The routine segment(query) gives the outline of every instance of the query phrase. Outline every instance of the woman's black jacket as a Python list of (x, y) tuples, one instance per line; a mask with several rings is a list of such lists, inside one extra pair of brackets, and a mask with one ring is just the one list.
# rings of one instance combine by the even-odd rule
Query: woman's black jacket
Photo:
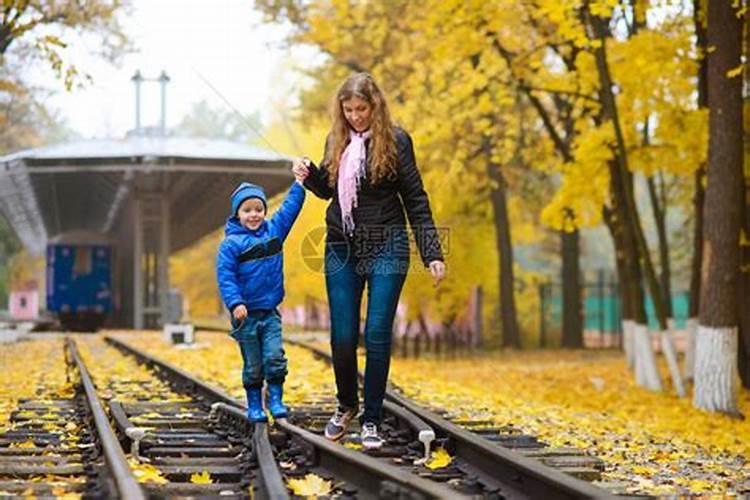
[[(405, 229), (406, 220), (404, 214), (404, 208), (424, 265), (436, 260), (443, 260), (440, 237), (447, 238), (447, 234), (437, 230), (434, 223), (428, 197), (416, 164), (412, 141), (407, 132), (400, 128), (395, 128), (395, 135), (397, 146), (397, 169), (395, 178), (382, 180), (375, 184), (371, 184), (369, 174), (363, 179), (359, 189), (357, 205), (353, 210), (355, 233), (347, 237), (343, 234), (341, 213), (336, 185), (330, 187), (328, 167), (322, 162), (318, 167), (310, 169), (310, 174), (303, 184), (321, 199), (332, 199), (326, 213), (327, 237), (328, 242), (348, 240), (367, 244), (370, 248), (375, 240), (379, 240), (394, 229)], [(369, 139), (366, 143), (369, 153)]]

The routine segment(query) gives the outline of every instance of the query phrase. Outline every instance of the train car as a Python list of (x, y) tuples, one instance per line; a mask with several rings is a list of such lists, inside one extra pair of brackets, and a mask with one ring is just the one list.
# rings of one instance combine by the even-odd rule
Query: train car
[(107, 244), (50, 242), (47, 247), (46, 261), (46, 288), (47, 310), (56, 315), (63, 328), (75, 331), (94, 331), (100, 328), (112, 310), (112, 246)]

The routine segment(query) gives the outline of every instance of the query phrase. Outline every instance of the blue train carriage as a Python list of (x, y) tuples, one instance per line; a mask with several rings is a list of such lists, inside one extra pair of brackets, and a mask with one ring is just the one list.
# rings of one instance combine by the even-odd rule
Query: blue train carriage
[(110, 245), (100, 244), (88, 244), (50, 243), (47, 247), (47, 261), (46, 276), (47, 288), (47, 309), (56, 315), (64, 329), (76, 331), (95, 331), (102, 326), (112, 310), (112, 249)]

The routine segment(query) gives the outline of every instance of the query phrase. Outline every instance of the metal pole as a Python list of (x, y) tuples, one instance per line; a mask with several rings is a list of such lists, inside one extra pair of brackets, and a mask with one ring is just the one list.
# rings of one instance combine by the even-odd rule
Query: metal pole
[(135, 131), (140, 133), (141, 125), (141, 95), (140, 88), (143, 78), (139, 70), (137, 70), (131, 79), (135, 85)]
[(540, 346), (541, 348), (545, 347), (546, 341), (546, 334), (545, 301), (545, 292), (546, 292), (544, 283), (540, 283), (539, 286), (540, 313)]
[(599, 294), (599, 347), (602, 347), (604, 343), (604, 326), (605, 318), (604, 316), (606, 312), (605, 308), (604, 299), (604, 269), (600, 269), (597, 272), (597, 286)]
[(160, 123), (160, 127), (161, 135), (164, 136), (166, 135), (166, 86), (170, 79), (163, 69), (158, 80), (160, 84), (161, 88), (161, 106)]

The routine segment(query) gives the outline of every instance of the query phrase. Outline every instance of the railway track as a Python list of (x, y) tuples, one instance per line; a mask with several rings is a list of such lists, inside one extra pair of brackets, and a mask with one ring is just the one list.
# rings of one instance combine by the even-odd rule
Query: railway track
[[(289, 421), (282, 420), (270, 428), (270, 446), (280, 466), (279, 472), (286, 480), (312, 473), (331, 480), (337, 486), (331, 493), (347, 497), (366, 498), (380, 496), (448, 498), (601, 498), (612, 496), (593, 485), (547, 466), (539, 461), (509, 450), (485, 438), (461, 428), (433, 413), (424, 411), (412, 402), (390, 392), (385, 407), (384, 430), (388, 444), (379, 450), (362, 451), (354, 434), (344, 439), (344, 446), (326, 441), (321, 435), (331, 402), (311, 401), (307, 404), (295, 405)], [(200, 384), (191, 377), (172, 365), (159, 361), (120, 340), (108, 338), (111, 343), (171, 377), (175, 384)], [(224, 418), (244, 419), (244, 404), (211, 387), (216, 409), (220, 409)], [(445, 448), (454, 458), (448, 467), (432, 470), (424, 466), (425, 446)], [(325, 358), (326, 353), (319, 351), (314, 354)], [(520, 436), (521, 442), (529, 438)]]
[[(562, 470), (578, 474), (582, 462), (545, 448), (530, 436), (504, 435), (480, 422), (462, 422), (462, 427), (390, 390), (384, 407), (383, 431), (387, 441), (382, 449), (364, 451), (354, 431), (335, 444), (320, 436), (334, 401), (313, 400), (294, 406), (292, 416), (269, 425), (247, 422), (243, 403), (178, 368), (117, 339), (106, 338), (111, 347), (96, 339), (84, 342), (81, 353), (73, 340), (66, 340), (64, 353), (76, 391), (67, 399), (22, 400), (11, 416), (12, 428), (0, 436), (0, 491), (10, 494), (65, 495), (130, 498), (175, 497), (289, 498), (288, 481), (307, 478), (312, 474), (328, 482), (328, 495), (346, 498), (601, 498), (612, 495), (529, 456), (556, 459)], [(433, 470), (425, 466), (425, 459), (439, 446), (451, 456), (450, 464)], [(109, 365), (123, 365), (119, 373), (107, 377), (101, 369), (102, 359)], [(147, 375), (122, 375), (136, 372), (134, 361), (151, 368)], [(328, 360), (328, 353), (300, 343), (316, 357)], [(476, 433), (466, 430), (465, 425), (474, 425)], [(129, 462), (122, 448), (130, 453)]]
[[(426, 432), (433, 432), (434, 440), (430, 446), (444, 448), (453, 458), (450, 466), (436, 471), (421, 471), (424, 476), (458, 485), (467, 493), (486, 497), (525, 498), (602, 498), (615, 496), (584, 481), (598, 479), (604, 464), (599, 458), (582, 455), (578, 450), (549, 448), (534, 437), (492, 426), (491, 422), (479, 421), (452, 422), (435, 412), (423, 408), (389, 387), (386, 392), (382, 430), (388, 444), (379, 452), (398, 460), (413, 463), (427, 440)], [(322, 431), (330, 412), (321, 412), (319, 402), (312, 401), (295, 412), (306, 416), (305, 425)], [(330, 354), (307, 343), (286, 341), (309, 350), (316, 357), (331, 365)], [(407, 454), (397, 458), (401, 445), (406, 445)], [(356, 434), (352, 433), (349, 438), (356, 442)]]
[[(385, 497), (406, 498), (463, 498), (461, 494), (454, 489), (419, 476), (381, 460), (330, 442), (321, 436), (281, 419), (270, 431), (266, 424), (255, 424), (255, 433), (247, 428), (247, 436), (253, 435), (253, 455), (264, 478), (278, 478), (282, 484), (291, 479), (301, 479), (312, 473), (331, 482), (331, 494), (346, 498), (380, 498)], [(134, 356), (170, 382), (176, 390), (196, 391), (205, 402), (210, 402), (217, 422), (228, 426), (251, 426), (246, 419), (243, 403), (230, 397), (222, 391), (194, 378), (189, 374), (171, 364), (157, 359), (119, 339), (107, 337), (107, 341), (125, 353)], [(277, 495), (271, 498), (281, 498)]]
[[(257, 461), (253, 455), (253, 429), (247, 419), (222, 416), (222, 410), (210, 407), (216, 401), (208, 386), (185, 380), (175, 384), (164, 384), (165, 375), (159, 369), (152, 369), (149, 377), (134, 377), (125, 380), (119, 375), (108, 381), (101, 377), (98, 381), (100, 392), (107, 392), (111, 417), (121, 444), (130, 452), (131, 462), (137, 470), (142, 488), (149, 497), (188, 497), (270, 498), (285, 497), (286, 488), (279, 478), (266, 477), (258, 470)], [(137, 364), (133, 358), (97, 340), (89, 343), (89, 358), (106, 359), (108, 364), (127, 363)]]
[(78, 495), (102, 498), (115, 497), (131, 500), (140, 500), (146, 498), (134, 477), (120, 446), (111, 428), (88, 371), (81, 360), (73, 341), (65, 341), (65, 356), (68, 367), (68, 379), (76, 390), (67, 398), (45, 398), (20, 400), (17, 409), (10, 415), (11, 429), (0, 435), (0, 491), (3, 495), (52, 496)]

